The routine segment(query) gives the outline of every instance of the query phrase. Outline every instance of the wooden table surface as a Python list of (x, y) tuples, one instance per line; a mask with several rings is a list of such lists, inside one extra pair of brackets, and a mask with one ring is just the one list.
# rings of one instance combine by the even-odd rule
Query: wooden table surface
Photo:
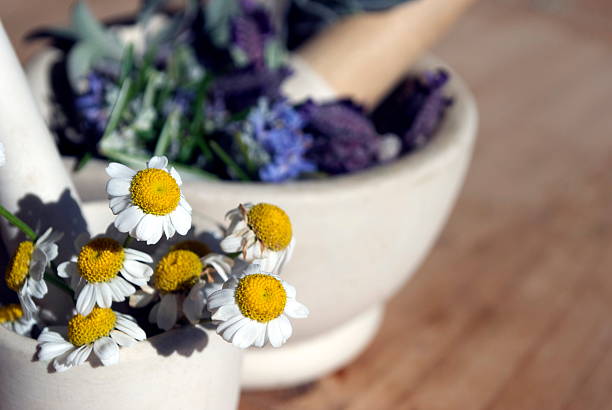
[[(449, 409), (612, 410), (612, 100), (612, 5), (607, 0), (489, 0), (474, 7), (435, 50), (461, 73), (472, 88), (480, 105), (481, 123), (474, 161), (461, 197), (440, 240), (412, 281), (391, 301), (380, 333), (364, 354), (348, 367), (315, 383), (290, 390), (244, 393), (240, 409), (401, 409), (424, 410)], [(0, 0), (0, 14), (23, 60), (36, 50), (20, 41), (24, 32), (42, 23), (65, 23), (69, 0)], [(134, 9), (135, 1), (90, 0), (97, 13), (102, 16)]]

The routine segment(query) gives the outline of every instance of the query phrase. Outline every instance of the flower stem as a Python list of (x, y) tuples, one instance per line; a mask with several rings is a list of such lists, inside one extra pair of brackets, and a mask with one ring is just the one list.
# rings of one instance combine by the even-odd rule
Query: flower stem
[(55, 275), (50, 273), (47, 271), (44, 275), (44, 279), (48, 282), (52, 284), (61, 289), (67, 293), (73, 298), (74, 298), (74, 294), (73, 290), (69, 287), (59, 278)]
[(0, 216), (4, 217), (8, 222), (22, 231), (27, 237), (33, 241), (36, 241), (38, 237), (36, 233), (32, 229), (29, 225), (9, 211), (4, 207), (0, 205)]

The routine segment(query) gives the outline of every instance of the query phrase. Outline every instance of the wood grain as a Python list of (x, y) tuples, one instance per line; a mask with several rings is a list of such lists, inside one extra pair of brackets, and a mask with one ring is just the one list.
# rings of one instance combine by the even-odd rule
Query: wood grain
[[(444, 233), (418, 274), (391, 300), (381, 332), (366, 352), (348, 367), (313, 384), (289, 390), (243, 393), (240, 409), (396, 409), (425, 410), (450, 409), (591, 410), (612, 409), (612, 212), (612, 8), (606, 0), (570, 1), (491, 0), (475, 6), (435, 50), (464, 76), (476, 94), (481, 114), (481, 124), (475, 157), (463, 193)], [(1, 1), (0, 14), (14, 40), (36, 25), (64, 22), (69, 0)], [(98, 1), (90, 1), (98, 14), (106, 16), (135, 8), (135, 1)], [(18, 41), (19, 56), (26, 59), (35, 49)]]

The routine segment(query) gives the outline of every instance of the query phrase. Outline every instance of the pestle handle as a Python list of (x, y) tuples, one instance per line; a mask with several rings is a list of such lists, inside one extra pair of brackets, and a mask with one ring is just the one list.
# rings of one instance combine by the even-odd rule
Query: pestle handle
[[(0, 171), (0, 204), (13, 213), (17, 213), (40, 233), (49, 226), (69, 234), (73, 231), (84, 228), (84, 221), (80, 212), (80, 201), (69, 176), (64, 167), (52, 136), (38, 110), (26, 80), (24, 72), (12, 47), (3, 25), (0, 20), (0, 140), (6, 147), (6, 164)], [(0, 224), (4, 241), (9, 249), (15, 246), (14, 242), (18, 232), (3, 219)], [(47, 203), (54, 206), (46, 207)]]
[(311, 70), (315, 72), (340, 96), (348, 96), (370, 107), (375, 106), (380, 100), (401, 78), (413, 62), (440, 37), (474, 0), (415, 0), (395, 7), (387, 11), (354, 15), (334, 24), (309, 41), (297, 51), (297, 57), (310, 66)]

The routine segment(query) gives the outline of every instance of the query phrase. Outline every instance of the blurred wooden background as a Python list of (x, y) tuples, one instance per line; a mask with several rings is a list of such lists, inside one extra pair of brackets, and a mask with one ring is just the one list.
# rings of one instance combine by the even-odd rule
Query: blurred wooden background
[[(605, 0), (488, 0), (475, 6), (434, 51), (453, 65), (464, 76), (478, 99), (481, 117), (480, 133), (473, 164), (458, 204), (443, 235), (417, 275), (391, 302), (380, 334), (363, 355), (350, 366), (315, 383), (290, 390), (242, 394), (241, 409), (395, 409), (428, 410), (447, 409), (612, 410), (612, 140), (612, 2)], [(21, 41), (25, 32), (42, 24), (66, 23), (70, 0), (0, 0), (0, 15), (24, 62), (37, 48)], [(88, 0), (98, 15), (103, 17), (134, 10), (136, 0)]]

